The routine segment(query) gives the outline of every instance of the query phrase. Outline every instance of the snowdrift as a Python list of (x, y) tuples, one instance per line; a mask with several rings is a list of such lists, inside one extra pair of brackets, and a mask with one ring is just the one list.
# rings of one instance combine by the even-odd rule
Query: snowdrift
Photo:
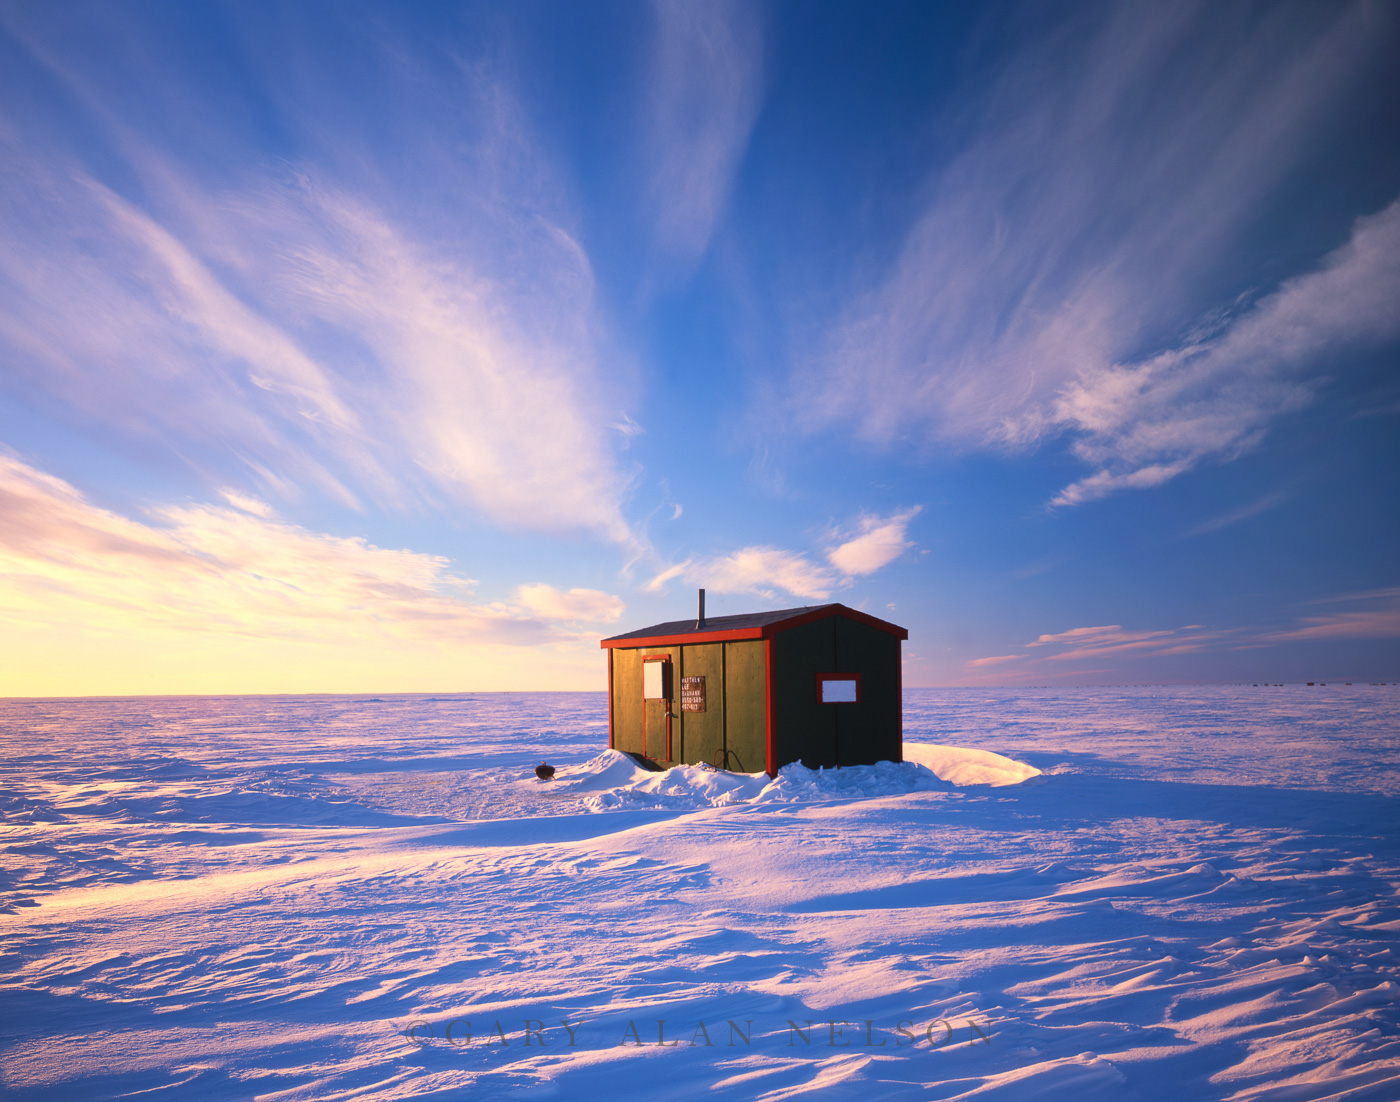
[(649, 771), (620, 751), (607, 750), (582, 765), (560, 770), (551, 784), (556, 795), (579, 795), (587, 809), (598, 812), (651, 807), (678, 810), (728, 806), (743, 803), (784, 803), (895, 796), (921, 791), (947, 791), (965, 785), (1009, 786), (1041, 774), (1037, 768), (987, 751), (921, 744), (905, 744), (906, 762), (812, 770), (799, 764), (787, 765), (771, 780), (765, 773), (732, 773), (701, 764), (677, 766), (663, 772)]
[(905, 742), (903, 749), (905, 761), (916, 763), (930, 770), (943, 780), (957, 786), (984, 785), (998, 787), (1022, 783), (1034, 777), (1042, 775), (1042, 771), (1025, 763), (988, 751), (943, 745)]

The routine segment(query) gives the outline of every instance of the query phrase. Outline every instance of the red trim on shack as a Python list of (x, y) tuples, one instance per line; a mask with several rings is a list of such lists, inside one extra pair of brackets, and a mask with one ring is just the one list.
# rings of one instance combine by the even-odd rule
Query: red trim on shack
[(763, 629), (755, 627), (728, 631), (708, 632), (697, 632), (686, 634), (651, 636), (644, 637), (634, 636), (604, 639), (600, 645), (605, 649), (677, 645), (735, 641), (763, 638)]
[(771, 778), (777, 775), (776, 759), (774, 670), (773, 651), (773, 641), (771, 637), (764, 639), (765, 685), (765, 744), (766, 755), (765, 770)]
[(896, 636), (900, 640), (908, 640), (907, 629), (837, 603), (797, 612), (793, 615), (764, 624), (729, 629), (676, 632), (677, 623), (656, 626), (673, 630), (669, 633), (652, 635), (632, 634), (602, 639), (599, 646), (604, 649), (709, 643), (772, 638), (781, 632), (813, 622), (839, 615)]

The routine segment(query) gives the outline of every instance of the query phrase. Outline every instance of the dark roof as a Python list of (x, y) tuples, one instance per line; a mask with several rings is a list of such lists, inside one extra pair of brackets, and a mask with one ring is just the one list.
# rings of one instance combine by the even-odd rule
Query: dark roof
[(834, 615), (842, 615), (907, 639), (908, 634), (906, 629), (837, 603), (738, 615), (707, 617), (703, 627), (698, 627), (695, 618), (658, 624), (604, 639), (601, 644), (604, 648), (631, 645), (641, 646), (650, 643), (720, 641), (716, 637), (732, 639), (770, 637), (780, 631)]

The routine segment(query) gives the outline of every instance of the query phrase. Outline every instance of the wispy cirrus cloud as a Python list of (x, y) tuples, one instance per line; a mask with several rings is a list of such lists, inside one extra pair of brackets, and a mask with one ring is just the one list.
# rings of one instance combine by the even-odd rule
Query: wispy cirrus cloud
[(1049, 661), (1072, 661), (1128, 652), (1139, 656), (1181, 654), (1199, 650), (1222, 637), (1222, 632), (1194, 624), (1181, 628), (1151, 631), (1129, 631), (1118, 625), (1078, 628), (1052, 635), (1043, 635), (1026, 647), (1050, 646), (1060, 648), (1042, 657)]
[(1106, 674), (1118, 675), (1140, 659), (1192, 654), (1218, 646), (1229, 645), (1235, 638), (1235, 633), (1197, 625), (1157, 630), (1132, 630), (1116, 624), (1078, 627), (1055, 633), (1046, 633), (1023, 645), (1020, 653), (989, 656), (971, 659), (963, 664), (974, 681), (992, 683), (1007, 679), (1019, 683), (1043, 680), (1056, 682)]
[(336, 381), (285, 329), (247, 304), (177, 237), (71, 163), (48, 164), (12, 147), (11, 175), (19, 182), (0, 196), (0, 276), (9, 292), (0, 301), (0, 339), (13, 351), (7, 385), (22, 386), (80, 421), (137, 439), (185, 442), (199, 449), (227, 449), (244, 458), (271, 490), (316, 489), (353, 504), (356, 497), (326, 462), (325, 446), (337, 438), (362, 439), (365, 429), (340, 395)]
[(1285, 491), (1274, 491), (1242, 506), (1197, 524), (1183, 534), (1182, 539), (1208, 534), (1238, 524), (1275, 508), (1287, 501), (1291, 495)]
[[(96, 76), (22, 27), (19, 33), (89, 114), (122, 164), (105, 174), (14, 126), (0, 136), (10, 179), (0, 203), (0, 341), (13, 353), (8, 383), (85, 426), (170, 447), (220, 485), (250, 479), (274, 497), (320, 492), (346, 503), (413, 509), (468, 506), (503, 527), (593, 534), (636, 553), (643, 544), (622, 514), (632, 475), (618, 460), (619, 436), (637, 428), (617, 402), (620, 361), (596, 303), (592, 267), (571, 226), (570, 206), (510, 90), (479, 65), (447, 70), (432, 98), (413, 85), (415, 64), (443, 66), (400, 43), (376, 55), (387, 101), (416, 97), (400, 133), (411, 162), (365, 171), (366, 151), (347, 138), (294, 165), (255, 153), (213, 185), (161, 144), (109, 110), (111, 72)], [(307, 113), (296, 121), (311, 131), (333, 100), (323, 62), (282, 98)], [(437, 156), (444, 134), (431, 132), (433, 119), (461, 130), (462, 154), (448, 163)], [(392, 188), (378, 177), (401, 172)]]
[(1311, 602), (1315, 604), (1329, 604), (1346, 606), (1331, 612), (1301, 617), (1296, 626), (1260, 635), (1259, 641), (1265, 643), (1344, 639), (1400, 638), (1400, 586), (1340, 595)]
[(678, 0), (653, 0), (656, 27), (648, 82), (647, 153), (652, 167), (648, 182), (648, 201), (659, 251), (687, 275), (704, 255), (723, 215), (762, 100), (762, 40), (754, 6), (725, 0), (699, 4)]
[[(1132, 630), (1116, 624), (1084, 626), (1042, 635), (1022, 645), (1021, 653), (969, 659), (964, 665), (972, 674), (994, 671), (1008, 663), (1019, 663), (1008, 675), (1017, 681), (1108, 673), (1119, 675), (1132, 669), (1132, 663), (1140, 659), (1234, 650), (1256, 650), (1290, 643), (1400, 638), (1400, 586), (1334, 596), (1311, 601), (1310, 605), (1335, 606), (1330, 610), (1298, 616), (1291, 626), (1265, 628), (1245, 626), (1222, 629), (1196, 624), (1157, 630)], [(1067, 671), (1067, 663), (1096, 662), (1094, 670), (1079, 667)]]
[(1124, 488), (1155, 484), (1192, 467), (1208, 457), (1231, 456), (1252, 446), (1275, 416), (1308, 403), (1315, 383), (1302, 375), (1327, 352), (1376, 344), (1400, 335), (1400, 204), (1399, 200), (1380, 213), (1357, 221), (1350, 241), (1327, 257), (1318, 270), (1290, 281), (1231, 322), (1218, 336), (1167, 352), (1142, 363), (1087, 369), (1061, 393), (1054, 404), (1054, 420), (1078, 433), (1074, 453), (1104, 469), (1065, 488), (1052, 503), (1072, 506)]
[(1254, 445), (1274, 418), (1311, 400), (1316, 362), (1330, 350), (1394, 337), (1400, 280), (1394, 261), (1395, 207), (1358, 223), (1351, 240), (1312, 273), (1286, 283), (1270, 297), (1242, 310), (1202, 306), (1200, 292), (1271, 192), (1299, 162), (1353, 72), (1378, 59), (1375, 24), (1392, 16), (1367, 7), (1227, 9), (1207, 3), (1082, 9), (1012, 59), (984, 98), (974, 141), (929, 181), (929, 198), (882, 277), (857, 297), (816, 358), (818, 386), (803, 363), (798, 414), (810, 426), (851, 419), (868, 439), (884, 442), (913, 436), (961, 447), (1029, 449), (1061, 437), (1096, 471), (1061, 491), (1054, 504), (1075, 505), (1122, 490), (1160, 485), (1207, 459), (1226, 459)]
[(1023, 660), (1024, 655), (1001, 655), (999, 656), (991, 656), (969, 660), (966, 664), (969, 669), (977, 669), (999, 665), (1009, 662)]
[[(361, 406), (372, 406), (391, 451), (411, 456), (430, 487), (474, 502), (494, 519), (516, 528), (592, 530), (625, 546), (637, 543), (620, 509), (629, 478), (618, 468), (605, 400), (609, 387), (600, 370), (591, 271), (580, 246), (559, 227), (541, 226), (528, 289), (506, 287), (490, 273), (448, 261), (400, 233), (375, 212), (341, 197), (317, 196), (314, 211), (324, 232), (293, 238), (284, 249), (296, 262), (283, 278), (292, 303), (317, 320), (328, 322), (369, 350), (378, 376), (358, 384)], [(374, 459), (387, 467), (389, 457), (375, 448)]]

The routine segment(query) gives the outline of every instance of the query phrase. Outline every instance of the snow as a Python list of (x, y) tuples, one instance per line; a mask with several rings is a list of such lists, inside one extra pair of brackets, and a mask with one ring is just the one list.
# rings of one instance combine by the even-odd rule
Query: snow
[[(648, 807), (682, 810), (730, 806), (742, 803), (811, 802), (844, 798), (901, 795), (919, 791), (942, 791), (950, 787), (915, 764), (883, 762), (867, 766), (815, 770), (791, 763), (771, 779), (764, 773), (745, 774), (722, 771), (706, 765), (680, 766), (662, 772), (648, 771), (625, 754), (609, 749), (578, 768), (562, 770), (553, 783), (558, 793), (589, 793), (581, 806), (595, 812)], [(1011, 766), (1035, 772), (1031, 767), (1012, 762)], [(979, 755), (978, 751), (962, 751), (969, 755)]]
[(958, 786), (985, 785), (996, 787), (1022, 783), (1041, 774), (1041, 769), (990, 751), (939, 745), (906, 742), (903, 748), (903, 760), (924, 766), (941, 779)]
[[(906, 762), (842, 770), (787, 769), (775, 779), (692, 767), (655, 774), (606, 749), (605, 700), (600, 694), (0, 701), (0, 1023), (0, 1094), (21, 1099), (723, 1098), (1285, 1100), (1400, 1098), (1400, 723), (1400, 690), (1387, 686), (906, 691)], [(542, 758), (559, 768), (549, 783), (532, 775)]]

